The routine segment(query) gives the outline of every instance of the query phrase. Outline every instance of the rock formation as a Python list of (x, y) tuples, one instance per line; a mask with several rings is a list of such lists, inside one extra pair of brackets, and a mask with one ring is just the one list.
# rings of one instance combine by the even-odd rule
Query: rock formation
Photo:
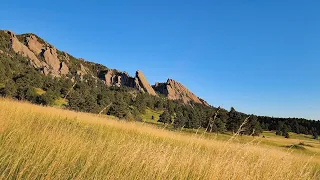
[(13, 51), (21, 55), (30, 59), (33, 66), (37, 68), (43, 67), (41, 62), (36, 56), (29, 48), (19, 41), (15, 34), (11, 31), (4, 31), (10, 35), (10, 37), (11, 47)]
[(134, 78), (129, 75), (129, 74), (125, 72), (121, 72), (117, 70), (104, 70), (106, 71), (102, 72), (102, 75), (104, 79), (105, 83), (108, 87), (113, 86), (118, 86), (116, 87), (125, 86), (133, 88), (134, 88), (142, 92), (144, 92), (154, 96), (157, 96), (156, 92), (154, 90), (148, 82), (142, 72), (139, 69), (136, 73), (136, 75)]
[(38, 42), (38, 38), (34, 35), (31, 35), (29, 36), (28, 36), (25, 38), (26, 46), (37, 55), (39, 55), (42, 51), (43, 47), (44, 49), (44, 44), (40, 44), (42, 43)]
[(157, 96), (156, 92), (154, 90), (148, 82), (143, 74), (139, 69), (136, 73), (136, 78), (134, 79), (136, 79), (135, 83), (140, 89), (140, 90), (142, 89), (149, 94), (155, 96)]
[(51, 69), (51, 73), (55, 76), (59, 75), (60, 65), (60, 61), (57, 57), (57, 53), (55, 48), (47, 47), (43, 49), (42, 52), (41, 56), (45, 58), (44, 59), (46, 63)]
[(153, 87), (155, 90), (156, 91), (167, 96), (169, 100), (182, 100), (185, 104), (189, 104), (189, 102), (193, 102), (201, 104), (208, 105), (205, 101), (199, 98), (180, 83), (175, 81), (171, 79), (168, 79), (166, 83), (156, 83)]
[(105, 84), (109, 87), (111, 86), (115, 86), (119, 87), (122, 86), (126, 86), (134, 88), (134, 78), (130, 77), (126, 72), (121, 72), (117, 70), (107, 70), (102, 72), (104, 75)]
[(69, 69), (65, 62), (60, 62), (60, 64), (59, 71), (61, 75), (67, 75), (69, 73)]
[[(70, 59), (69, 55), (65, 52), (63, 52), (63, 59), (67, 62), (71, 61), (70, 60)], [(81, 63), (81, 65), (82, 65), (82, 64)]]
[[(54, 76), (56, 76), (65, 75), (69, 73), (69, 69), (66, 63), (62, 62), (58, 59), (57, 50), (52, 46), (47, 43), (41, 43), (37, 37), (35, 35), (31, 34), (23, 35), (24, 42), (20, 42), (18, 38), (16, 36), (12, 31), (4, 31), (10, 35), (11, 48), (12, 48), (14, 52), (21, 54), (23, 56), (28, 58), (33, 66), (37, 68), (41, 68), (42, 69), (44, 74), (46, 75), (50, 73)], [(40, 61), (43, 59), (45, 61)]]

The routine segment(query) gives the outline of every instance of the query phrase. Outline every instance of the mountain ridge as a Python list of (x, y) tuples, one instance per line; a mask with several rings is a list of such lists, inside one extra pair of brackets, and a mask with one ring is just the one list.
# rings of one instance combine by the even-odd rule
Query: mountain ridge
[(192, 102), (204, 105), (209, 106), (207, 102), (197, 96), (180, 83), (172, 79), (168, 79), (168, 81), (160, 84), (167, 84), (166, 86), (161, 88), (157, 86), (158, 82), (154, 85), (150, 85), (143, 73), (139, 70), (137, 70), (134, 78), (127, 73), (114, 69), (110, 69), (103, 65), (87, 61), (81, 58), (76, 58), (66, 52), (57, 49), (37, 35), (32, 33), (16, 34), (12, 31), (8, 30), (2, 30), (10, 36), (11, 49), (15, 52), (29, 59), (32, 66), (45, 75), (51, 75), (54, 77), (66, 77), (70, 78), (74, 81), (83, 79), (83, 76), (88, 75), (93, 77), (93, 78), (102, 80), (107, 87), (115, 86), (117, 87), (126, 86), (148, 94), (153, 96), (164, 95), (170, 100), (177, 100), (181, 101), (185, 104)]

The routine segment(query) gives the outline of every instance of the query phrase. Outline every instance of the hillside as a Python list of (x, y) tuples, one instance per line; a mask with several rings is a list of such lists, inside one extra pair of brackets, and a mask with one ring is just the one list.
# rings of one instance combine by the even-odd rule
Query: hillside
[[(145, 121), (147, 112), (162, 112), (155, 124), (160, 124), (175, 129), (183, 128), (203, 130), (212, 133), (235, 133), (244, 122), (241, 134), (259, 136), (264, 130), (275, 131), (277, 135), (290, 138), (290, 132), (311, 135), (316, 139), (320, 133), (320, 121), (313, 121), (301, 118), (287, 118), (265, 117), (239, 112), (233, 108), (228, 110), (211, 106), (204, 100), (198, 97), (179, 82), (169, 78), (166, 83), (157, 83), (151, 86), (142, 71), (138, 70), (133, 77), (124, 72), (78, 58), (60, 50), (37, 35), (30, 33), (18, 35), (11, 31), (0, 31), (0, 96), (21, 100), (26, 100), (36, 104), (61, 107), (71, 110), (116, 116), (121, 119), (141, 121)], [(153, 118), (148, 116), (148, 122)]]
[[(4, 41), (10, 42), (9, 47), (11, 49), (16, 53), (28, 58), (31, 65), (45, 75), (51, 75), (54, 77), (61, 77), (65, 76), (70, 78), (74, 81), (78, 79), (83, 79), (83, 76), (88, 75), (100, 80), (107, 86), (118, 86), (116, 87), (124, 86), (132, 88), (149, 94), (157, 97), (157, 95), (154, 90), (148, 82), (146, 78), (140, 70), (137, 71), (135, 77), (132, 77), (125, 72), (109, 69), (102, 65), (88, 62), (82, 59), (78, 59), (65, 52), (60, 51), (44, 40), (36, 35), (31, 33), (16, 35), (14, 32), (5, 30), (6, 31), (1, 31), (1, 35), (4, 37)], [(185, 92), (190, 93), (186, 88), (182, 91), (174, 90), (176, 94), (174, 100), (181, 100), (186, 103), (185, 98)], [(202, 104), (202, 102), (194, 94), (192, 99), (187, 100)], [(163, 94), (171, 99), (171, 93), (163, 93), (159, 90), (159, 94)]]
[(228, 141), (221, 141), (206, 138), (200, 134), (196, 136), (177, 132), (171, 132), (141, 123), (120, 121), (108, 116), (103, 116), (63, 110), (56, 108), (38, 106), (23, 102), (19, 102), (0, 98), (0, 179), (7, 179), (279, 179), (319, 179), (319, 161), (308, 160), (312, 155), (308, 156), (281, 150), (275, 148), (260, 146), (257, 139), (243, 144), (237, 142), (239, 137), (235, 136)]

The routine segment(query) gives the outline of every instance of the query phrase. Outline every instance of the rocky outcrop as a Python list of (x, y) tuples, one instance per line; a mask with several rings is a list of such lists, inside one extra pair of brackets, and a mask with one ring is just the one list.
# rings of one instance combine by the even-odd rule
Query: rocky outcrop
[(69, 73), (69, 69), (65, 62), (61, 62), (58, 58), (58, 56), (56, 48), (49, 46), (44, 48), (43, 48), (41, 54), (45, 61), (48, 66), (50, 67), (51, 71), (51, 72), (54, 76), (65, 75)]
[(155, 96), (157, 96), (156, 92), (154, 90), (148, 82), (142, 72), (139, 69), (136, 73), (136, 75), (134, 78), (129, 75), (129, 74), (125, 72), (121, 72), (116, 70), (106, 70), (102, 72), (101, 72), (103, 79), (105, 82), (106, 86), (110, 87), (111, 86), (115, 86), (119, 87), (124, 86), (130, 87), (149, 94)]
[(155, 90), (156, 91), (167, 96), (169, 100), (179, 100), (183, 101), (184, 104), (189, 104), (189, 102), (193, 102), (205, 105), (209, 105), (205, 101), (199, 98), (180, 83), (175, 81), (171, 79), (168, 79), (166, 83), (156, 83), (153, 87)]
[[(67, 62), (71, 61), (70, 60), (70, 59), (69, 55), (65, 52), (63, 52), (63, 59)], [(82, 64), (81, 63), (81, 65), (82, 65)]]
[(148, 82), (144, 75), (143, 74), (139, 69), (136, 73), (135, 82), (135, 83), (139, 90), (142, 90), (146, 92), (151, 95), (156, 96), (157, 96), (156, 92), (154, 90)]
[(130, 77), (126, 72), (121, 72), (117, 70), (106, 70), (101, 72), (106, 85), (107, 86), (109, 87), (114, 86), (120, 87), (121, 86), (126, 86), (134, 88), (135, 87), (134, 82), (134, 78)]
[(67, 75), (69, 73), (69, 69), (66, 63), (65, 62), (61, 62), (60, 65), (59, 71), (61, 75)]
[(11, 47), (13, 51), (29, 59), (32, 65), (37, 68), (42, 69), (42, 71), (45, 75), (50, 74), (54, 76), (56, 76), (65, 75), (69, 73), (69, 69), (66, 63), (63, 62), (59, 60), (57, 53), (57, 51), (54, 47), (49, 44), (39, 40), (35, 35), (31, 34), (22, 35), (23, 39), (23, 42), (20, 42), (16, 35), (11, 31), (5, 31), (6, 33), (10, 35), (10, 37)]
[(32, 61), (30, 61), (33, 66), (37, 68), (41, 68), (43, 65), (39, 59), (36, 56), (29, 48), (19, 41), (15, 34), (11, 31), (4, 31), (10, 35), (10, 41), (12, 50), (17, 53), (22, 55), (22, 56), (26, 57), (31, 60)]
[(44, 44), (40, 44), (42, 43), (38, 42), (38, 38), (34, 35), (31, 35), (29, 36), (28, 36), (25, 38), (26, 46), (37, 55), (40, 55), (38, 54), (42, 53), (44, 46)]
[(80, 70), (77, 71), (77, 73), (81, 78), (82, 79), (84, 75), (88, 74), (89, 70), (84, 66), (82, 65), (84, 64), (80, 63)]
[(115, 84), (115, 81), (114, 83), (116, 72), (115, 74), (114, 70), (106, 70), (104, 77), (105, 82), (106, 86), (110, 87), (111, 86)]
[[(35, 56), (40, 58), (41, 59), (45, 61), (41, 62), (44, 74), (49, 74), (49, 73), (54, 76), (66, 75), (69, 73), (69, 69), (66, 63), (59, 59), (58, 56), (56, 48), (47, 43), (42, 40), (41, 40), (36, 36), (32, 34), (21, 35), (24, 39), (24, 42), (27, 48), (32, 51)], [(69, 58), (66, 52), (63, 57), (63, 61), (64, 59), (65, 61)]]
[(50, 68), (53, 75), (58, 76), (59, 74), (60, 68), (61, 70), (61, 65), (60, 61), (57, 56), (57, 53), (55, 48), (47, 47), (43, 49), (42, 52), (41, 56), (45, 58), (44, 59), (46, 63)]

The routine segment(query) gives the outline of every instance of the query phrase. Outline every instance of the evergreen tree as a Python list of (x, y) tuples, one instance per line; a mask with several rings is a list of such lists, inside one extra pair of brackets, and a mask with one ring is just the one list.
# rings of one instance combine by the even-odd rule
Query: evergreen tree
[(161, 122), (165, 124), (167, 123), (171, 123), (171, 116), (168, 111), (164, 111), (160, 116), (158, 122)]
[(258, 136), (262, 131), (262, 129), (258, 120), (257, 116), (251, 115), (247, 124), (245, 125), (246, 129), (245, 134), (249, 135)]
[(173, 125), (174, 123), (174, 128), (179, 128), (184, 126), (185, 122), (185, 117), (184, 117), (182, 112), (177, 112), (176, 116), (174, 120), (174, 121)]
[(318, 139), (318, 134), (316, 130), (313, 130), (312, 135), (313, 139)]
[(217, 133), (221, 133), (225, 131), (226, 127), (226, 123), (221, 119), (220, 118), (216, 118), (214, 122), (214, 126), (213, 130)]
[(118, 101), (114, 103), (113, 104), (110, 109), (108, 114), (113, 115), (114, 115), (119, 118), (124, 118), (129, 112), (129, 108), (127, 104), (125, 102), (121, 101)]
[(15, 85), (14, 81), (10, 80), (9, 81), (5, 83), (3, 88), (1, 88), (1, 95), (5, 97), (16, 97), (17, 90), (16, 83)]
[(232, 107), (230, 110), (229, 114), (229, 118), (227, 122), (227, 128), (229, 131), (236, 132), (240, 126), (242, 122), (241, 123), (242, 119), (242, 115), (238, 112)]
[(55, 93), (53, 91), (49, 90), (47, 92), (42, 95), (41, 94), (41, 98), (40, 102), (45, 105), (53, 105), (56, 98), (57, 98)]

